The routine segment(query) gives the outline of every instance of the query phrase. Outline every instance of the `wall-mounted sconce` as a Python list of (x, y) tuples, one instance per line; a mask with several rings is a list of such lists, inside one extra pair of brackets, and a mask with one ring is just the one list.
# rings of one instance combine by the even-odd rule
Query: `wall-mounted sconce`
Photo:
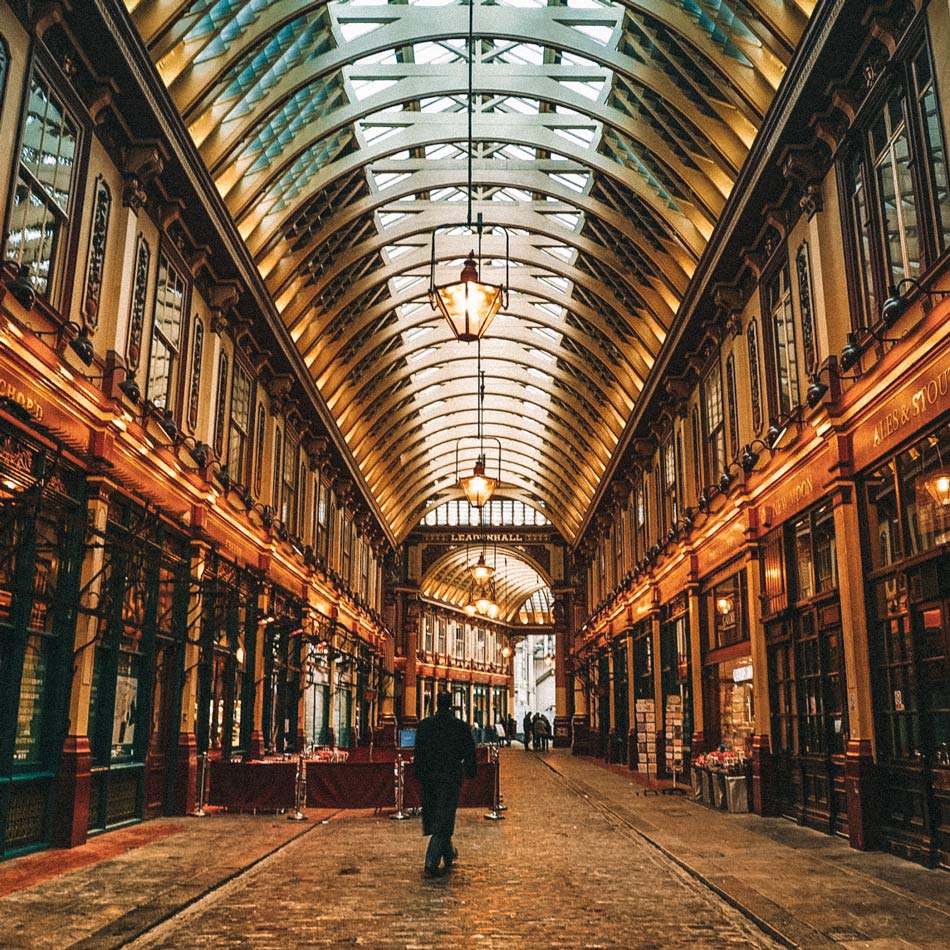
[(907, 277), (901, 280), (895, 285), (890, 287), (888, 295), (882, 306), (881, 313), (881, 321), (885, 328), (891, 328), (910, 306), (910, 300), (902, 290), (905, 285), (912, 287), (927, 297), (930, 302), (935, 295), (944, 298), (950, 295), (950, 290), (941, 290), (925, 289), (916, 279)]

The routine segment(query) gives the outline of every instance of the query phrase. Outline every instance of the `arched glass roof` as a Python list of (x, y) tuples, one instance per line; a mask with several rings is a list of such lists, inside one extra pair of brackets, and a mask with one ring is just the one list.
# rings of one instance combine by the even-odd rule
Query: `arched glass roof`
[[(678, 305), (813, 8), (814, 0), (474, 0), (473, 208), (485, 220), (483, 280), (501, 281), (505, 228), (510, 238), (511, 300), (482, 343), (485, 436), (502, 441), (505, 486), (543, 503), (544, 512), (568, 541), (574, 538), (677, 311)], [(455, 280), (472, 239), (466, 229), (445, 227), (466, 218), (468, 5), (451, 0), (125, 0), (132, 18), (327, 405), (396, 537), (404, 538), (425, 513), (428, 500), (455, 484), (457, 439), (476, 434), (476, 346), (458, 343), (426, 300), (431, 233), (439, 230), (437, 281)], [(470, 469), (477, 448), (473, 442), (460, 467)]]

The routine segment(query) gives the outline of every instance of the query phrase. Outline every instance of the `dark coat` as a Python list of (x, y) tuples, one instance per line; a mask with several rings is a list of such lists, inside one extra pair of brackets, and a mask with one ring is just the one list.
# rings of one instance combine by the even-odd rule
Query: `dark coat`
[(420, 721), (415, 741), (414, 774), (420, 783), (422, 794), (423, 834), (432, 834), (437, 827), (442, 827), (451, 835), (463, 773), (472, 779), (476, 776), (475, 745), (470, 729), (448, 709)]

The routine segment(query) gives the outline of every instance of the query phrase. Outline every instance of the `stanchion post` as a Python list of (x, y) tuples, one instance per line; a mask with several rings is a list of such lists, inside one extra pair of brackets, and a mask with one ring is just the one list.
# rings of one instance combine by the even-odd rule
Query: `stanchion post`
[(391, 820), (405, 820), (411, 816), (403, 811), (404, 797), (404, 761), (401, 753), (397, 752), (394, 764), (395, 790), (395, 798), (396, 810), (394, 814), (390, 816)]
[(297, 769), (295, 778), (294, 811), (287, 816), (287, 820), (294, 821), (302, 821), (307, 820), (307, 816), (302, 813), (302, 806), (304, 801), (305, 791), (304, 757), (302, 751), (298, 755)]
[(483, 817), (487, 820), (504, 820), (506, 816), (502, 814), (499, 807), (500, 801), (500, 769), (498, 747), (495, 745), (489, 745), (489, 762), (495, 764), (495, 773), (493, 785), (493, 795), (492, 810)]
[(194, 816), (203, 818), (206, 814), (204, 810), (205, 791), (208, 755), (206, 751), (199, 754), (197, 799), (196, 808), (194, 812)]

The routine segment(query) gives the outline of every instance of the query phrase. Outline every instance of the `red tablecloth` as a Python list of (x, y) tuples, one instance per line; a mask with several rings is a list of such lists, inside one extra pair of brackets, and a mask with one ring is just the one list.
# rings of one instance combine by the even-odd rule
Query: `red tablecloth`
[(307, 764), (307, 805), (311, 807), (358, 808), (392, 808), (395, 802), (395, 778), (393, 762), (371, 762), (321, 763), (311, 760)]
[[(395, 808), (395, 778), (393, 762), (374, 762), (320, 763), (310, 760), (307, 764), (307, 803), (308, 807), (359, 808)], [(496, 764), (480, 763), (475, 780), (464, 779), (461, 792), (460, 807), (491, 807), (493, 801)], [(421, 790), (413, 774), (411, 762), (407, 762), (405, 769), (405, 786), (403, 807), (418, 807), (421, 803)]]
[(210, 786), (208, 796), (208, 804), (247, 810), (276, 811), (280, 809), (293, 809), (295, 802), (295, 785), (297, 765), (295, 761), (265, 762), (231, 762), (220, 760), (210, 762)]

